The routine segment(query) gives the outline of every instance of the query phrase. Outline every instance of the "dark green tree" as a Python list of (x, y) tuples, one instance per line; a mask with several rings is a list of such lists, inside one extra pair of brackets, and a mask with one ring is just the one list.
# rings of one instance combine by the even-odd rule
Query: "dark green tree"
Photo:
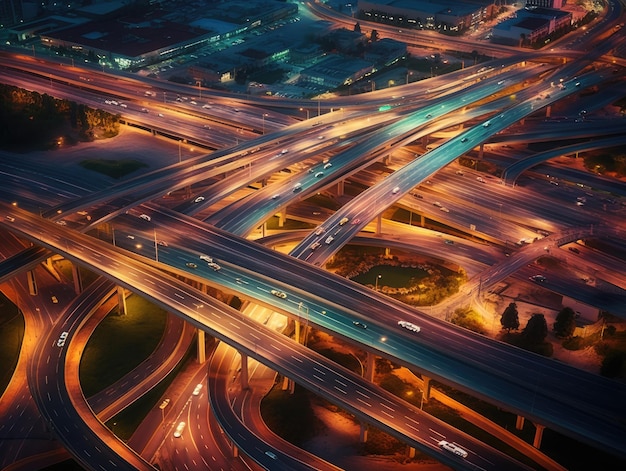
[(529, 344), (541, 344), (545, 339), (548, 333), (548, 327), (544, 315), (539, 313), (536, 313), (532, 315), (523, 331), (523, 335), (526, 340)]
[(357, 22), (354, 27), (354, 31), (357, 32), (361, 32), (361, 27), (359, 22)]
[(573, 334), (575, 330), (576, 326), (575, 318), (575, 314), (574, 310), (570, 307), (565, 307), (557, 314), (555, 322), (553, 325), (553, 331), (557, 337), (570, 338)]
[(379, 35), (376, 29), (372, 29), (371, 32), (370, 37), (370, 41), (373, 42), (377, 41), (379, 36)]
[(518, 311), (516, 303), (512, 302), (507, 307), (504, 311), (501, 318), (500, 322), (503, 328), (510, 332), (511, 329), (516, 330), (519, 328), (519, 322)]

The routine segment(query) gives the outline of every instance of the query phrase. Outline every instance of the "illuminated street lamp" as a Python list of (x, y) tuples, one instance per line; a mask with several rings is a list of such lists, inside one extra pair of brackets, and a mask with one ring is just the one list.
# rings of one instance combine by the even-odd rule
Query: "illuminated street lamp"
[(265, 117), (269, 116), (268, 115), (267, 113), (263, 113), (262, 116), (262, 133), (264, 136), (265, 132)]
[(378, 285), (379, 281), (382, 277), (382, 275), (380, 274), (378, 274), (375, 281), (375, 291), (378, 291)]
[(309, 110), (301, 107), (298, 109), (301, 111), (306, 111), (307, 116), (307, 120), (309, 120), (310, 116), (309, 115)]

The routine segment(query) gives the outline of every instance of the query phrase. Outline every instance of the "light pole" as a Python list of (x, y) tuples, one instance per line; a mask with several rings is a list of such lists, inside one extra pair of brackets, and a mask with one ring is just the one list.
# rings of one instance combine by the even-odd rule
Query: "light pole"
[(154, 228), (154, 238), (155, 256), (155, 261), (158, 262), (158, 244), (157, 239), (156, 228)]
[(201, 99), (201, 83), (203, 83), (199, 80), (195, 82), (198, 86), (199, 94), (199, 99)]
[(182, 141), (180, 138), (178, 141), (178, 149), (179, 163), (183, 162), (182, 161), (181, 145)]
[(309, 114), (309, 110), (301, 107), (298, 109), (301, 111), (305, 111), (307, 115), (307, 120), (311, 119), (310, 118)]
[(265, 133), (265, 117), (269, 116), (268, 115), (267, 113), (263, 113), (262, 116), (262, 135), (266, 134)]
[(375, 291), (378, 291), (378, 285), (379, 281), (382, 277), (382, 275), (380, 274), (378, 274), (375, 281)]

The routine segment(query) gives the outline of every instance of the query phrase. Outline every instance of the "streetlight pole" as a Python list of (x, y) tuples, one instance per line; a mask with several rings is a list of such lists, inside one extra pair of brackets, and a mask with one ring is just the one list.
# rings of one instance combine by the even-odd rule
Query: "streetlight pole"
[(154, 228), (154, 238), (155, 256), (155, 261), (158, 262), (158, 244), (157, 239), (156, 228)]
[(379, 281), (382, 277), (382, 275), (380, 274), (378, 274), (375, 281), (375, 291), (378, 291), (378, 283)]
[(262, 116), (262, 135), (266, 134), (265, 133), (265, 117), (269, 115), (267, 113), (263, 113)]
[(178, 149), (179, 163), (183, 162), (182, 161), (182, 157), (181, 146), (182, 141), (180, 138), (178, 141)]
[(309, 114), (309, 110), (301, 107), (298, 109), (301, 111), (305, 111), (307, 115), (307, 120), (311, 119), (310, 118)]

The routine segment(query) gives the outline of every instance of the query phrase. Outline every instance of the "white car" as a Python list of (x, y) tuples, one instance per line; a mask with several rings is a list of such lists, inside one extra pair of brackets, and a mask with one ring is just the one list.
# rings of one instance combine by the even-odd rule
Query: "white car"
[(273, 289), (272, 291), (271, 289), (271, 294), (277, 297), (282, 299), (286, 299), (287, 298), (287, 294), (281, 291)]
[(205, 200), (206, 199), (202, 196), (197, 197), (194, 201), (195, 203), (199, 203)]
[(176, 438), (178, 438), (182, 436), (182, 433), (186, 425), (186, 423), (184, 422), (180, 422), (176, 428), (173, 435)]
[(410, 322), (401, 320), (402, 321), (398, 321), (398, 325), (404, 328), (413, 332), (417, 333), (421, 331), (421, 328), (415, 324), (414, 324)]
[(201, 384), (197, 384), (192, 393), (194, 396), (198, 396), (199, 395), (203, 385), (200, 383)]
[(200, 255), (200, 260), (207, 261), (205, 262), (212, 263), (213, 261), (212, 257), (206, 255)]
[(468, 452), (462, 448), (456, 445), (451, 443), (444, 440), (443, 440), (438, 443), (438, 446), (444, 449), (464, 458), (468, 457)]
[(396, 194), (400, 191), (400, 187), (396, 187), (392, 190), (392, 194)]
[(149, 215), (145, 214), (141, 214), (139, 217), (142, 219), (143, 219), (147, 221), (151, 221), (151, 217)]
[(349, 220), (349, 218), (345, 217), (343, 218), (339, 221), (339, 225), (342, 226), (348, 222)]

